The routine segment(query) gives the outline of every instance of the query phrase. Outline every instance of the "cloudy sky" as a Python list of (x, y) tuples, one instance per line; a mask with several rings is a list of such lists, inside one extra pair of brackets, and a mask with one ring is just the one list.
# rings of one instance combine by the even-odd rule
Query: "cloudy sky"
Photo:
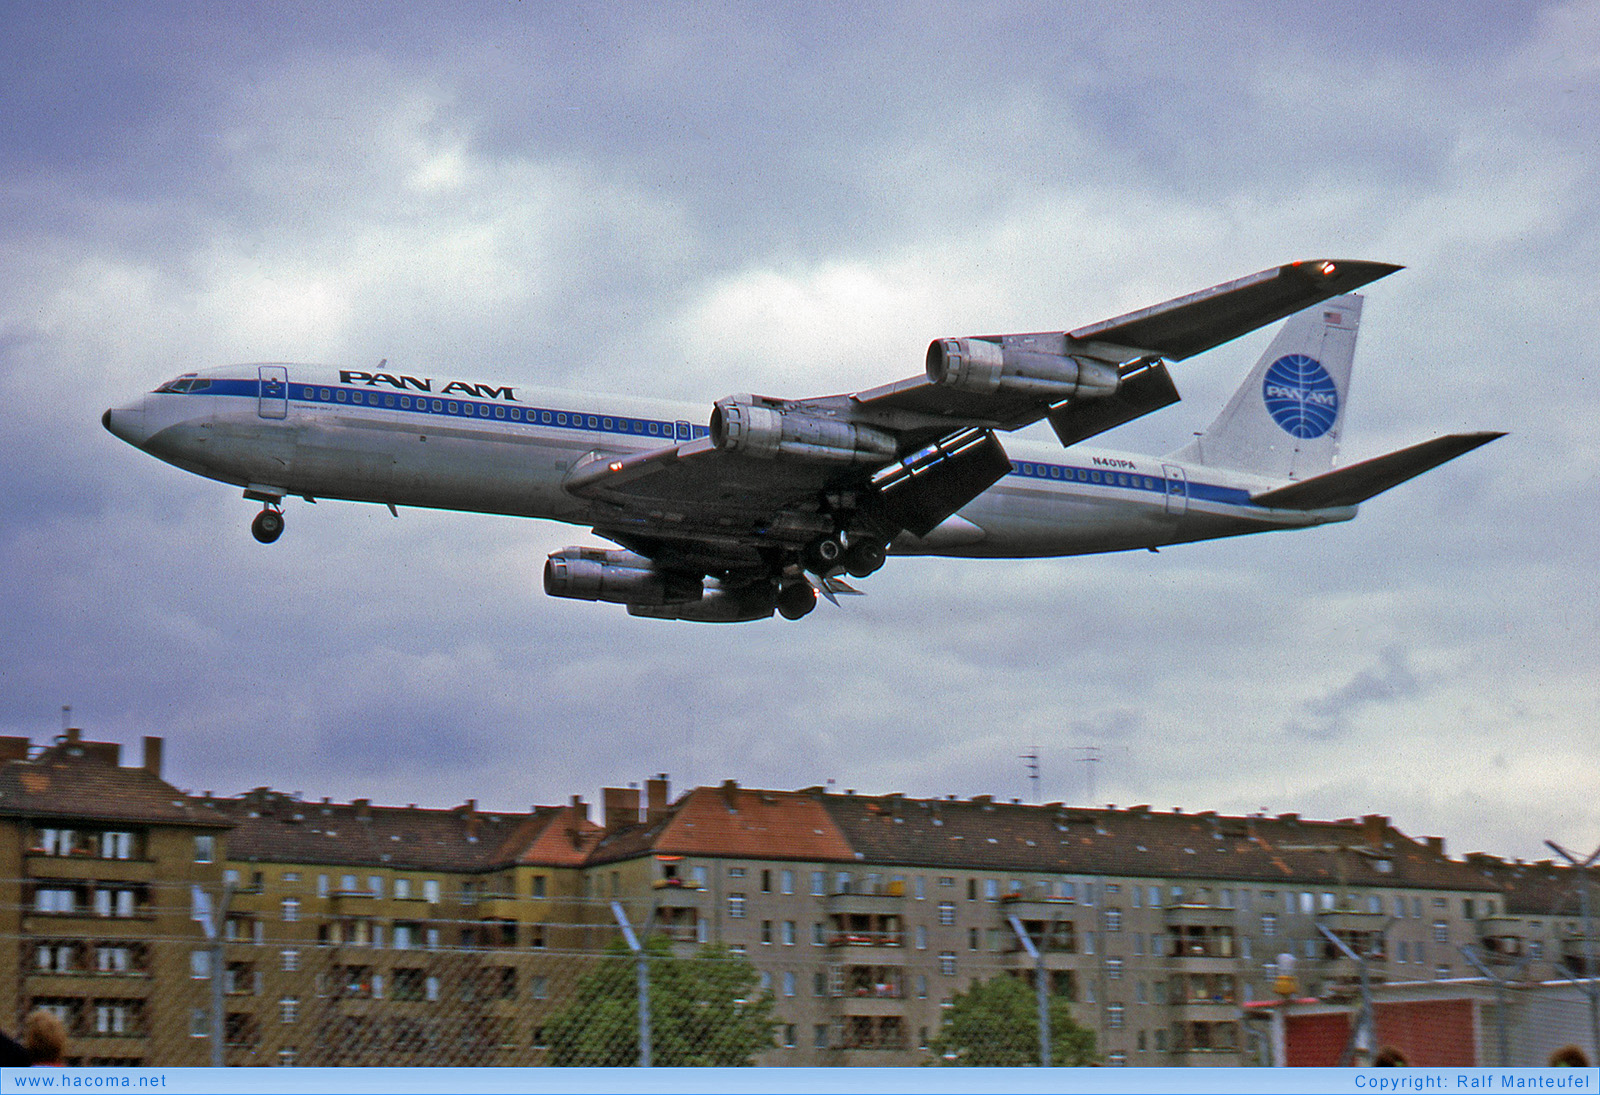
[[(1545, 837), (1587, 852), (1600, 840), (1597, 349), (1600, 339), (1600, 7), (1593, 3), (1258, 3), (797, 5), (452, 3), (443, 5), (0, 3), (0, 734), (55, 735), (63, 703), (95, 738), (167, 737), (167, 775), (182, 787), (230, 794), (263, 784), (316, 797), (520, 808), (668, 772), (676, 786), (712, 782), (1088, 801), (1091, 746), (1094, 802), (1339, 817), (1381, 811), (1410, 833), (1447, 836), (1450, 849), (1543, 857)], [(294, 502), (280, 543), (257, 545), (240, 492), (164, 466), (101, 430), (99, 414), (183, 370), (258, 359), (366, 365), (710, 402), (737, 390), (797, 397), (851, 390), (918, 373), (930, 337), (1078, 326), (1282, 262), (1326, 255), (1406, 264), (1368, 292), (1344, 457), (1362, 458), (1448, 431), (1505, 428), (1512, 436), (1370, 503), (1350, 525), (1119, 556), (1024, 562), (893, 559), (843, 611), (824, 604), (806, 621), (713, 626), (633, 620), (620, 607), (550, 600), (537, 587), (547, 552), (596, 539), (584, 529), (492, 517)], [(1207, 424), (1271, 336), (1266, 331), (1177, 366), (1184, 403), (1101, 439), (1132, 450), (1165, 453)], [(1019, 757), (1038, 749), (1037, 789)]]

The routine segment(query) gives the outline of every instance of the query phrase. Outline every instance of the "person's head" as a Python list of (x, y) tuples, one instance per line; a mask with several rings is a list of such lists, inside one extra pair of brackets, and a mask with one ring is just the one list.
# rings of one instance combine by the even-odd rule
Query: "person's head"
[(39, 1064), (60, 1064), (64, 1062), (67, 1048), (67, 1032), (64, 1024), (56, 1014), (40, 1009), (28, 1014), (24, 1023), (22, 1043), (32, 1060)]

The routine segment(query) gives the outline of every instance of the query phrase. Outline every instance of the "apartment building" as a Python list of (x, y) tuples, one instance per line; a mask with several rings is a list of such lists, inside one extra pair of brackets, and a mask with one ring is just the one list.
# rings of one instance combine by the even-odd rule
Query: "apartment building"
[[(544, 1064), (544, 1025), (619, 935), (616, 909), (637, 929), (667, 935), (680, 955), (716, 942), (748, 957), (774, 1001), (777, 1037), (761, 1064), (902, 1065), (927, 1062), (947, 1009), (975, 980), (1044, 977), (1094, 1033), (1107, 1064), (1244, 1065), (1264, 1062), (1261, 1024), (1242, 1021), (1249, 1004), (1276, 999), (1291, 964), (1295, 999), (1352, 1000), (1364, 965), (1370, 983), (1438, 982), (1472, 974), (1461, 947), (1529, 978), (1570, 976), (1586, 942), (1573, 870), (1477, 855), (1454, 861), (1438, 838), (1411, 839), (1378, 814), (1336, 821), (1124, 808), (747, 788), (731, 780), (672, 797), (666, 776), (605, 792), (598, 824), (580, 799), (520, 812), (308, 801), (263, 787), (229, 798), (184, 794), (162, 779), (162, 740), (146, 738), (141, 765), (123, 767), (119, 745), (87, 741), (74, 729), (46, 747), (0, 737), (0, 854), (7, 866), (0, 912), (0, 997), (13, 1024), (31, 1007), (51, 1007), (69, 1021), (75, 1060), (100, 1063), (207, 1064), (219, 1021), (227, 1064)], [(221, 910), (221, 958), (194, 916), (196, 890)]]
[[(1114, 1065), (1239, 1065), (1257, 1060), (1263, 1049), (1239, 1021), (1244, 1001), (1272, 997), (1282, 955), (1293, 956), (1297, 992), (1335, 996), (1353, 992), (1361, 970), (1319, 927), (1346, 943), (1376, 980), (1450, 977), (1460, 970), (1459, 944), (1479, 941), (1479, 919), (1502, 915), (1504, 898), (1494, 882), (1446, 856), (1442, 840), (1410, 840), (1379, 815), (1324, 823), (1286, 814), (1271, 818), (994, 802), (986, 795), (967, 800), (754, 790), (731, 783), (691, 791), (654, 825), (609, 829), (590, 855), (591, 871), (630, 861), (652, 883), (657, 920), (679, 940), (724, 943), (749, 956), (777, 998), (781, 1042), (767, 1064), (914, 1064), (925, 1060), (946, 1006), (973, 981), (1008, 973), (1032, 980), (1039, 965)], [(1041, 958), (1030, 958), (1019, 928)]]
[(446, 810), (303, 801), (262, 787), (220, 805), (232, 824), (225, 881), (233, 885), (227, 915), (228, 1064), (433, 1064), (447, 1061), (506, 1066), (540, 1063), (538, 1028), (572, 955), (591, 953), (599, 946), (583, 894), (585, 856), (602, 831), (577, 797), (566, 807), (535, 807), (526, 813), (483, 812), (474, 801)]
[(13, 1034), (25, 1012), (39, 1007), (58, 1013), (70, 1032), (73, 1062), (102, 1065), (206, 1065), (207, 1045), (182, 1037), (158, 1043), (162, 1031), (187, 1029), (193, 1009), (205, 1003), (204, 989), (191, 983), (187, 955), (164, 942), (199, 935), (191, 918), (191, 887), (215, 888), (220, 882), (231, 820), (211, 806), (183, 794), (161, 778), (162, 739), (146, 737), (141, 765), (123, 767), (118, 743), (85, 741), (77, 729), (69, 729), (53, 744), (35, 752), (27, 738), (0, 737), (0, 1000), (8, 1002), (2, 1020)]

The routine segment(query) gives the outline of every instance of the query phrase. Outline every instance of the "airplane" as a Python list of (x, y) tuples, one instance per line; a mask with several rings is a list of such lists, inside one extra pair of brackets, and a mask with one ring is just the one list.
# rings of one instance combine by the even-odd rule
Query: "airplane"
[[(264, 544), (279, 539), (285, 498), (339, 499), (398, 506), (516, 515), (584, 525), (617, 547), (568, 546), (547, 557), (542, 584), (550, 596), (624, 604), (634, 616), (707, 622), (802, 618), (824, 597), (835, 603), (894, 554), (1018, 558), (1122, 551), (1350, 520), (1361, 502), (1503, 435), (1495, 431), (1450, 435), (1335, 469), (1363, 298), (1353, 291), (1401, 268), (1384, 262), (1313, 260), (1287, 264), (1075, 330), (934, 339), (921, 375), (851, 394), (793, 400), (737, 393), (716, 401), (704, 426), (694, 405), (638, 397), (594, 395), (406, 373), (381, 362), (367, 370), (253, 363), (184, 374), (101, 419), (115, 436), (181, 469), (242, 488), (246, 499), (263, 504), (251, 531)], [(1167, 457), (1085, 448), (1081, 442), (1180, 400), (1168, 366), (1287, 317), (1287, 322), (1210, 428)], [(998, 436), (1047, 419), (1061, 445)]]

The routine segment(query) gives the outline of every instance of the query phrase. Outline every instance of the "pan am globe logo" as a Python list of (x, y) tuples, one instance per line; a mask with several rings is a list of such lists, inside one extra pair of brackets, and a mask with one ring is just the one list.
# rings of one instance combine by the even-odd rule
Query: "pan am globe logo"
[(1263, 396), (1266, 408), (1275, 422), (1295, 438), (1305, 440), (1321, 437), (1332, 427), (1338, 416), (1339, 398), (1335, 383), (1319, 361), (1302, 354), (1289, 354), (1273, 362), (1266, 372), (1263, 387)]

